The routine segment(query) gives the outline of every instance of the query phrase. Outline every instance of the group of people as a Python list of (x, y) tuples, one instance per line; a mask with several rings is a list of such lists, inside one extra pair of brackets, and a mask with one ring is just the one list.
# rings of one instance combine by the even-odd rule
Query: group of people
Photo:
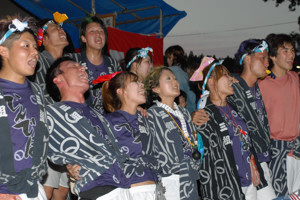
[[(288, 195), (297, 195), (300, 188), (300, 84), (298, 74), (291, 71), (295, 55), (293, 42), (289, 36), (284, 34), (271, 34), (265, 39), (251, 39), (243, 41), (239, 47), (235, 57), (243, 71), (240, 75), (231, 74), (221, 61), (210, 58), (210, 62), (202, 62), (198, 70), (197, 83), (202, 94), (197, 107), (195, 94), (191, 88), (187, 62), (182, 47), (175, 45), (168, 48), (165, 53), (168, 66), (152, 66), (152, 47), (140, 47), (129, 49), (125, 57), (125, 71), (121, 69), (119, 63), (104, 52), (108, 35), (104, 23), (96, 16), (84, 18), (80, 26), (81, 53), (66, 51), (70, 42), (60, 23), (50, 19), (44, 19), (37, 22), (31, 18), (0, 19), (0, 54), (1, 58), (0, 79), (0, 122), (1, 126), (0, 155), (0, 200), (7, 199), (37, 200), (42, 199), (66, 199), (70, 190), (80, 199), (115, 200), (167, 200), (230, 199), (243, 200), (289, 198)], [(266, 73), (270, 64), (271, 74)]]

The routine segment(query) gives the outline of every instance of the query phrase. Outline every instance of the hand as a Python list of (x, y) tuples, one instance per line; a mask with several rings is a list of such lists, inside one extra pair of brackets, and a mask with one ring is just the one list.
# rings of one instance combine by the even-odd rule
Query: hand
[(204, 109), (200, 109), (196, 111), (191, 114), (192, 121), (195, 125), (199, 125), (200, 126), (205, 123), (209, 120), (209, 116), (205, 111)]
[(143, 116), (148, 118), (149, 116), (146, 109), (141, 108), (143, 107), (138, 106), (137, 108), (138, 112), (139, 110)]
[(82, 167), (77, 164), (74, 164), (73, 166), (70, 164), (69, 163), (66, 167), (68, 171), (68, 176), (69, 174), (70, 178), (72, 181), (81, 180), (80, 176), (79, 178), (78, 176), (81, 168)]

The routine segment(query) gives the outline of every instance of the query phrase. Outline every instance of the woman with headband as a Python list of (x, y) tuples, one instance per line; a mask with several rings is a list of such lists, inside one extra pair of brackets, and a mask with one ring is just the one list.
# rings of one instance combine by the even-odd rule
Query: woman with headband
[(180, 88), (175, 76), (169, 68), (165, 67), (158, 67), (153, 70), (146, 79), (145, 84), (147, 91), (147, 100), (152, 104), (152, 100), (156, 100), (155, 104), (147, 110), (149, 117), (147, 118), (151, 131), (142, 137), (143, 142), (147, 144), (145, 153), (154, 156), (158, 162), (158, 166), (162, 168), (162, 183), (166, 190), (165, 196), (167, 200), (177, 200), (181, 199), (188, 200), (199, 200), (197, 181), (200, 177), (198, 172), (200, 165), (199, 159), (200, 155), (196, 148), (195, 140), (193, 134), (195, 129), (192, 123), (190, 115), (186, 109), (178, 106), (174, 101), (176, 97), (180, 95)]
[(224, 65), (220, 62), (214, 62), (199, 67), (203, 75), (199, 78), (202, 89), (202, 96), (198, 108), (204, 108), (211, 118), (208, 122), (200, 126), (195, 127), (202, 137), (204, 149), (204, 153), (202, 166), (200, 170), (200, 184), (202, 197), (205, 199), (227, 199), (240, 200), (245, 199), (250, 200), (257, 199), (257, 191), (256, 187), (264, 180), (260, 166), (257, 160), (256, 155), (253, 149), (246, 124), (238, 114), (234, 106), (227, 102), (227, 97), (234, 94), (233, 83), (233, 79)]
[(148, 47), (144, 48), (140, 48), (136, 47), (138, 48), (133, 48), (129, 49), (126, 53), (125, 60), (126, 66), (126, 70), (131, 72), (137, 75), (140, 82), (143, 82), (145, 79), (149, 74), (153, 68), (152, 58), (150, 54), (150, 52), (154, 53), (153, 52), (152, 48)]
[(143, 154), (142, 150), (144, 150), (141, 141), (141, 134), (148, 134), (147, 121), (143, 115), (137, 110), (139, 105), (146, 102), (145, 92), (143, 83), (139, 82), (138, 76), (130, 72), (124, 72), (116, 75), (114, 74), (111, 76), (115, 76), (110, 80), (105, 82), (102, 87), (103, 101), (105, 108), (111, 113), (106, 115), (106, 118), (110, 123), (113, 129), (116, 139), (117, 139), (122, 152), (126, 153), (131, 158), (125, 164), (125, 175), (129, 178), (131, 189), (130, 187), (130, 192), (134, 200), (154, 200), (156, 187), (155, 183), (157, 180), (156, 174), (150, 166), (156, 166), (157, 161), (152, 157)]
[(2, 61), (0, 71), (0, 124), (1, 128), (0, 132), (1, 136), (0, 145), (0, 199), (45, 200), (47, 199), (43, 188), (39, 181), (46, 172), (47, 164), (46, 160), (49, 137), (46, 119), (45, 102), (42, 89), (36, 84), (28, 81), (26, 77), (34, 74), (35, 69), (38, 59), (37, 45), (33, 31), (29, 27), (32, 21), (24, 21), (17, 19), (0, 21), (0, 55)]

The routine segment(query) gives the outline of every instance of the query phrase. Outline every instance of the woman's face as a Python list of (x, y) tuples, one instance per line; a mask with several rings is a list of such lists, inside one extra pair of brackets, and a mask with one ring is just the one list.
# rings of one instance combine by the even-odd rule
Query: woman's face
[(146, 80), (145, 79), (150, 73), (153, 68), (153, 64), (152, 64), (150, 56), (146, 56), (148, 57), (142, 59), (141, 63), (133, 63), (134, 66), (132, 66), (131, 71), (133, 73), (135, 73), (138, 77), (140, 81)]
[(144, 104), (146, 101), (145, 93), (144, 84), (138, 81), (135, 81), (127, 80), (127, 82), (124, 89), (120, 89), (122, 90), (121, 97), (122, 104), (130, 104), (134, 103), (136, 105)]
[(173, 61), (174, 57), (173, 54), (169, 54), (166, 56), (167, 60), (168, 67), (171, 67), (173, 65)]
[(23, 32), (25, 33), (22, 33), (19, 39), (14, 41), (13, 42), (10, 48), (5, 47), (1, 47), (5, 49), (6, 49), (7, 53), (8, 54), (2, 55), (2, 59), (4, 59), (6, 64), (3, 68), (10, 77), (14, 77), (17, 79), (21, 79), (27, 76), (35, 74), (34, 73), (35, 69), (38, 59), (37, 44), (33, 35), (27, 32)]
[(162, 100), (163, 103), (164, 99), (168, 99), (169, 98), (174, 99), (178, 96), (180, 95), (180, 86), (174, 74), (169, 70), (163, 70), (159, 79), (159, 86), (158, 86), (152, 90), (156, 93), (157, 93)]
[(220, 97), (224, 96), (226, 97), (234, 94), (234, 90), (232, 86), (233, 80), (233, 79), (229, 74), (227, 71), (223, 70), (223, 74), (217, 82), (216, 85), (216, 90), (218, 94)]

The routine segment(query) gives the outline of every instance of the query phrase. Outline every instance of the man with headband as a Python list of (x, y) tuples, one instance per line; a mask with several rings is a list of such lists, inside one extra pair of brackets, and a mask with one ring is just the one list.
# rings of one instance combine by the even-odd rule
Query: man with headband
[(269, 64), (268, 59), (268, 46), (266, 41), (258, 39), (250, 39), (242, 42), (236, 54), (235, 53), (236, 62), (242, 67), (242, 71), (240, 75), (233, 75), (239, 82), (233, 84), (234, 90), (234, 95), (230, 96), (229, 99), (238, 109), (239, 114), (246, 123), (248, 130), (251, 130), (251, 138), (255, 152), (257, 153), (257, 157), (264, 172), (264, 177), (268, 183), (268, 186), (263, 188), (257, 188), (257, 199), (264, 199), (262, 200), (272, 199), (276, 197), (270, 181), (270, 177), (269, 168), (267, 164), (270, 160), (270, 133), (268, 121), (263, 100), (257, 82), (258, 79), (266, 77), (268, 72), (267, 68)]
[(272, 154), (271, 161), (269, 165), (272, 172), (272, 182), (277, 196), (284, 196), (300, 189), (300, 143), (299, 138), (300, 130), (300, 95), (299, 78), (296, 72), (290, 71), (292, 69), (295, 56), (294, 44), (291, 37), (285, 34), (271, 34), (266, 38), (270, 45), (270, 51), (269, 55), (272, 66), (270, 75), (258, 83), (265, 103), (271, 132), (271, 148)]
[[(57, 59), (63, 55), (63, 50), (69, 43), (65, 31), (61, 28), (62, 23), (66, 18), (66, 16), (56, 12), (54, 15), (54, 19), (43, 19), (37, 24), (39, 28), (37, 32), (37, 42), (40, 50), (37, 70), (35, 75), (35, 79), (34, 81), (40, 85), (44, 91), (46, 102), (46, 104), (51, 104), (55, 102), (49, 95), (46, 89), (46, 82), (45, 80), (47, 71), (50, 67), (53, 62)], [(45, 191), (48, 199), (66, 199), (69, 189), (68, 179), (66, 170), (65, 166), (55, 165), (48, 160), (49, 165), (47, 173), (47, 176), (45, 176), (44, 184)], [(63, 19), (60, 22), (57, 18)]]
[[(39, 57), (37, 70), (34, 78), (34, 82), (38, 83), (44, 91), (47, 104), (50, 104), (54, 103), (53, 99), (49, 95), (46, 90), (45, 78), (47, 71), (52, 63), (57, 59), (63, 55), (63, 51), (65, 47), (69, 45), (65, 31), (61, 28), (62, 22), (60, 21), (58, 22), (54, 20), (50, 19), (43, 19), (38, 22), (37, 26), (39, 28), (36, 34), (37, 36), (37, 42), (39, 46)], [(55, 12), (60, 15), (62, 14)]]

